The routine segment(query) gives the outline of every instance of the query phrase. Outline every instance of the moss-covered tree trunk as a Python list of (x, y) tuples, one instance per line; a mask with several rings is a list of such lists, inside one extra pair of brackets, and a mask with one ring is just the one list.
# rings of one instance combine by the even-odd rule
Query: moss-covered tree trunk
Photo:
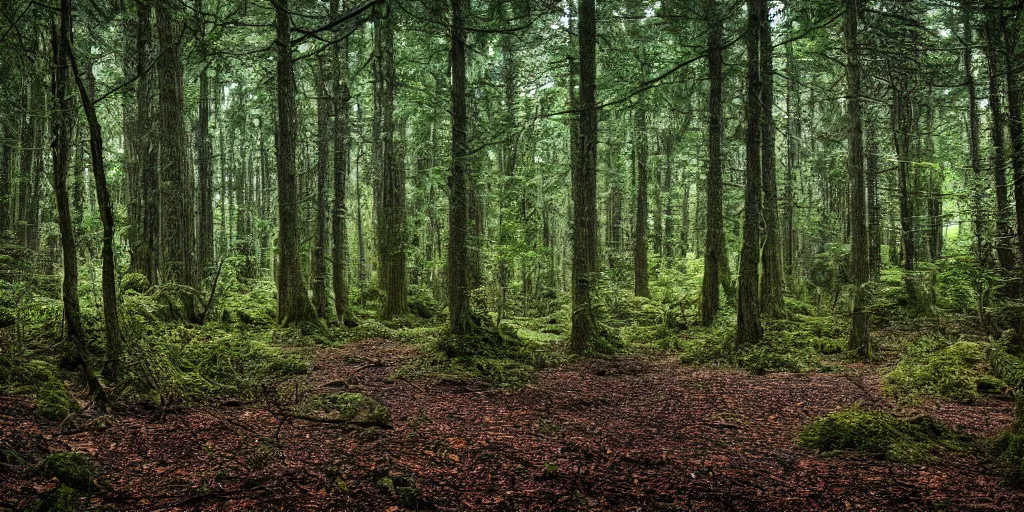
[[(334, 71), (335, 75), (333, 95), (334, 111), (333, 140), (334, 144), (333, 167), (332, 242), (332, 281), (335, 313), (339, 323), (344, 324), (350, 317), (349, 306), (347, 218), (346, 196), (350, 151), (350, 131), (349, 120), (350, 100), (349, 77), (349, 50), (348, 39), (346, 38), (335, 46), (334, 61)], [(332, 17), (340, 16), (339, 0), (331, 0)], [(342, 35), (342, 30), (340, 26), (336, 31), (336, 35)]]

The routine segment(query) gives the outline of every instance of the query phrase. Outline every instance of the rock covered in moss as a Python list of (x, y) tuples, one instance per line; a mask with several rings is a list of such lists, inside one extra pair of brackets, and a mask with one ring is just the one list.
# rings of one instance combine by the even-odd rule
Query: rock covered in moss
[(349, 393), (333, 393), (313, 395), (302, 402), (293, 409), (293, 415), (297, 418), (330, 423), (343, 423), (366, 427), (390, 427), (391, 421), (390, 410), (378, 401), (361, 393)]
[(86, 491), (92, 487), (96, 474), (96, 466), (89, 456), (81, 452), (57, 452), (49, 455), (44, 462), (41, 469), (42, 474), (47, 477), (55, 478), (65, 485), (75, 490)]
[(799, 435), (797, 445), (814, 449), (821, 453), (831, 453), (843, 451), (861, 452), (878, 458), (899, 462), (920, 462), (930, 460), (934, 452), (942, 450), (959, 450), (965, 447), (964, 439), (933, 418), (926, 416), (904, 419), (887, 412), (859, 407), (854, 407), (826, 415), (806, 426)]
[(63, 419), (73, 412), (77, 411), (78, 407), (77, 404), (61, 382), (55, 378), (52, 378), (39, 385), (36, 392), (36, 414), (43, 419), (54, 421), (58, 421)]

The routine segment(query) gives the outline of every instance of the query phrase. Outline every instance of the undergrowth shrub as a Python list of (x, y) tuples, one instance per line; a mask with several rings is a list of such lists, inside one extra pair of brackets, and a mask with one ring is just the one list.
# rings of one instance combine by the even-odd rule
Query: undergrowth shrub
[(940, 337), (924, 337), (909, 347), (906, 353), (894, 369), (883, 377), (883, 391), (904, 400), (914, 401), (922, 396), (930, 396), (965, 402), (974, 401), (979, 395), (979, 384), (986, 389), (993, 386), (986, 377), (986, 360), (982, 345), (974, 342), (960, 341), (950, 344)]
[(829, 454), (846, 451), (860, 452), (877, 458), (898, 462), (926, 462), (934, 459), (936, 453), (944, 451), (961, 451), (969, 448), (968, 438), (955, 433), (943, 424), (928, 416), (920, 416), (908, 419), (897, 417), (887, 412), (855, 406), (851, 408), (829, 414), (805, 426), (799, 435), (797, 444), (802, 447), (814, 449), (823, 454)]

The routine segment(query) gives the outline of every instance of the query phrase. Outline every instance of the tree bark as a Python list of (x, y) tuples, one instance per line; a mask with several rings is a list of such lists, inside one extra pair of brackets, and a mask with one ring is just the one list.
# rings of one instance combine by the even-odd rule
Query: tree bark
[(572, 353), (581, 354), (592, 350), (594, 338), (598, 333), (597, 317), (592, 302), (592, 291), (596, 283), (597, 224), (596, 203), (597, 146), (596, 65), (596, 14), (595, 0), (579, 0), (579, 74), (578, 133), (579, 163), (572, 168), (573, 219), (572, 284), (572, 325), (569, 343)]
[(1015, 204), (1015, 215), (1018, 252), (1024, 258), (1024, 119), (1022, 115), (1023, 104), (1020, 67), (1020, 39), (1022, 15), (1018, 9), (1011, 20), (1007, 20), (1005, 11), (1000, 17), (1000, 31), (1003, 35), (1005, 50), (1003, 54), (1007, 88), (1007, 105), (1009, 117), (1010, 155), (1013, 172), (1013, 193)]
[(722, 144), (724, 132), (723, 101), (723, 56), (724, 50), (723, 33), (723, 23), (718, 0), (707, 0), (708, 38), (709, 93), (708, 114), (708, 163), (706, 181), (706, 223), (704, 251), (704, 267), (700, 308), (701, 324), (705, 326), (713, 325), (720, 308), (720, 289), (723, 280), (729, 279), (721, 269), (728, 268), (725, 246), (723, 207)]
[(982, 174), (980, 142), (980, 127), (977, 96), (974, 74), (973, 61), (973, 34), (974, 24), (971, 7), (970, 0), (961, 0), (961, 9), (963, 17), (963, 38), (965, 46), (963, 60), (965, 83), (968, 94), (968, 132), (969, 158), (971, 173), (969, 178), (975, 243), (974, 248), (977, 259), (984, 266), (989, 259), (983, 244), (983, 237), (986, 230), (984, 213), (982, 209), (982, 191), (984, 187), (984, 180)]
[(761, 20), (760, 43), (760, 66), (762, 98), (761, 103), (761, 175), (763, 191), (763, 207), (761, 212), (764, 229), (763, 247), (761, 253), (762, 271), (760, 287), (761, 301), (759, 308), (761, 315), (774, 319), (783, 313), (783, 279), (778, 212), (778, 191), (776, 169), (776, 150), (775, 145), (776, 125), (773, 113), (774, 105), (774, 87), (773, 46), (771, 32), (771, 22), (767, 6), (764, 6), (765, 13)]
[(851, 279), (853, 287), (852, 299), (853, 303), (849, 349), (862, 360), (869, 360), (874, 356), (868, 330), (869, 324), (868, 297), (865, 287), (869, 277), (869, 258), (866, 210), (866, 187), (864, 171), (863, 125), (861, 101), (861, 91), (862, 69), (860, 59), (860, 43), (858, 37), (858, 28), (860, 13), (860, 0), (846, 0), (846, 8), (844, 16), (844, 40), (847, 58), (846, 68), (848, 141), (847, 162), (850, 187), (850, 219), (852, 239), (851, 250)]
[(378, 315), (381, 319), (389, 319), (407, 313), (407, 297), (405, 241), (406, 228), (404, 163), (398, 158), (394, 135), (394, 92), (396, 81), (395, 75), (392, 6), (390, 0), (384, 0), (374, 7), (373, 41), (374, 107), (374, 161), (378, 190), (375, 197), (377, 234), (377, 250), (379, 259), (378, 280), (383, 299)]
[[(160, 166), (161, 226), (162, 248), (161, 281), (195, 287), (196, 266), (194, 250), (195, 242), (195, 217), (193, 205), (194, 180), (187, 165), (188, 159), (184, 119), (184, 104), (182, 82), (182, 65), (180, 51), (180, 23), (178, 19), (180, 6), (175, 0), (156, 0), (157, 35), (160, 45), (160, 53), (158, 58), (159, 78)], [(196, 313), (196, 306), (188, 293), (182, 295), (185, 303), (184, 316), (194, 320)]]
[(197, 158), (198, 182), (196, 253), (196, 265), (197, 279), (204, 275), (213, 259), (214, 235), (212, 154), (212, 143), (210, 133), (210, 88), (208, 72), (208, 63), (205, 20), (202, 0), (196, 0), (194, 7), (196, 14), (196, 46), (200, 65), (199, 76), (198, 116), (195, 140)]
[(297, 126), (295, 96), (295, 84), (290, 37), (290, 20), (287, 0), (274, 0), (277, 55), (277, 98), (278, 116), (275, 142), (278, 188), (279, 239), (280, 251), (278, 277), (278, 321), (284, 325), (299, 325), (318, 322), (318, 316), (310, 300), (300, 267), (300, 245), (298, 235), (298, 200), (296, 170), (296, 132)]
[(768, 15), (766, 0), (747, 0), (748, 21), (747, 26), (747, 93), (745, 110), (746, 128), (746, 155), (743, 228), (742, 233), (743, 242), (740, 258), (740, 270), (737, 309), (737, 326), (736, 347), (760, 343), (762, 336), (759, 306), (758, 279), (760, 252), (760, 220), (762, 201), (762, 160), (763, 112), (762, 103), (765, 98), (761, 59), (765, 58), (761, 39), (764, 28), (764, 20)]
[(331, 109), (327, 89), (326, 55), (320, 54), (317, 58), (316, 78), (317, 134), (317, 146), (315, 170), (315, 193), (316, 209), (314, 217), (315, 226), (313, 247), (311, 257), (311, 285), (315, 310), (320, 318), (327, 319), (329, 310), (327, 287), (327, 272), (326, 253), (328, 241), (328, 208), (327, 185), (331, 135), (330, 131)]
[(646, 108), (641, 97), (633, 113), (635, 122), (634, 139), (637, 175), (633, 257), (634, 255), (634, 295), (644, 297), (650, 297), (648, 269), (647, 237), (648, 223), (648, 193), (649, 177), (648, 172), (647, 117)]
[[(333, 161), (334, 195), (332, 207), (332, 279), (335, 313), (339, 323), (344, 324), (350, 320), (349, 304), (347, 218), (346, 195), (350, 149), (350, 130), (349, 121), (350, 101), (349, 78), (349, 47), (347, 38), (335, 45), (334, 118), (334, 150)], [(334, 18), (339, 16), (339, 0), (331, 0), (331, 11)], [(335, 33), (342, 36), (340, 27)]]
[(1012, 246), (1012, 233), (1010, 223), (1010, 208), (1008, 202), (1008, 186), (1006, 182), (1006, 149), (1004, 135), (1006, 120), (1002, 109), (1001, 82), (1002, 71), (999, 56), (1002, 35), (999, 19), (1001, 15), (999, 8), (993, 6), (988, 9), (985, 26), (986, 46), (986, 55), (988, 62), (989, 105), (991, 114), (991, 123), (992, 152), (991, 159), (995, 183), (996, 205), (995, 221), (996, 227), (996, 250), (998, 259), (1003, 269), (1008, 270), (1014, 267), (1014, 256)]
[(466, 33), (464, 29), (468, 0), (451, 0), (452, 20), (450, 53), (452, 122), (451, 171), (449, 177), (449, 236), (447, 268), (448, 272), (449, 328), (452, 335), (464, 335), (470, 332), (473, 326), (469, 302), (469, 278), (468, 271), (469, 192), (467, 188), (467, 168), (469, 153), (467, 133), (466, 80)]
[[(60, 0), (59, 26), (51, 23), (51, 38), (53, 54), (52, 89), (54, 106), (52, 116), (54, 187), (62, 250), (63, 273), (62, 298), (67, 336), (75, 350), (76, 363), (81, 367), (91, 395), (97, 398), (101, 405), (105, 402), (105, 393), (99, 382), (90, 369), (86, 334), (81, 315), (78, 291), (78, 267), (76, 246), (67, 191), (67, 179), (70, 160), (71, 128), (74, 116), (69, 71), (75, 68), (71, 42), (72, 28), (71, 0)], [(82, 94), (83, 103), (88, 103), (88, 98)], [(84, 89), (78, 79), (80, 91), (84, 93)], [(104, 278), (108, 268), (104, 265)]]

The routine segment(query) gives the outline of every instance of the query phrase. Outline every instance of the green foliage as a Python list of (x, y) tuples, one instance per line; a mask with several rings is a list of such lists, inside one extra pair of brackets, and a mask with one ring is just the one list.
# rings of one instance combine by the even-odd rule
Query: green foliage
[(710, 328), (695, 328), (680, 334), (676, 343), (684, 364), (737, 366), (757, 375), (772, 372), (807, 372), (829, 369), (821, 363), (822, 355), (840, 354), (845, 348), (846, 333), (838, 317), (808, 317), (797, 315), (788, 320), (777, 320), (766, 324), (764, 344), (734, 348), (735, 327), (731, 326), (718, 326)]
[(135, 399), (164, 405), (204, 403), (217, 397), (251, 398), (281, 379), (308, 372), (308, 365), (296, 355), (269, 345), (269, 331), (261, 335), (228, 333), (211, 328), (189, 329), (179, 327), (168, 329), (156, 336), (143, 337), (131, 344), (126, 355), (124, 384), (129, 394)]
[(1016, 389), (1021, 389), (1024, 385), (1024, 360), (1009, 353), (999, 346), (993, 344), (988, 351), (988, 360), (993, 372), (997, 376), (1008, 385)]
[(220, 317), (222, 322), (233, 323), (249, 326), (271, 326), (277, 324), (276, 293), (273, 287), (273, 283), (262, 283), (250, 290), (226, 294), (218, 300), (217, 304), (221, 312)]
[(81, 452), (59, 452), (48, 455), (41, 467), (41, 475), (58, 479), (61, 483), (79, 491), (87, 491), (92, 487), (97, 471), (94, 463), (89, 456)]
[(924, 337), (908, 348), (907, 352), (894, 369), (884, 376), (883, 389), (888, 393), (904, 400), (914, 400), (922, 396), (931, 396), (965, 402), (972, 401), (978, 397), (979, 383), (987, 387), (983, 363), (985, 359), (983, 347), (976, 342), (960, 341), (950, 344), (938, 337)]
[(772, 372), (784, 372), (801, 373), (822, 369), (819, 354), (810, 347), (780, 344), (763, 343), (756, 345), (743, 347), (738, 350), (735, 357), (738, 366), (756, 375), (760, 375)]
[(826, 454), (843, 451), (856, 451), (875, 457), (896, 462), (926, 462), (934, 459), (935, 453), (946, 450), (965, 450), (969, 447), (965, 438), (952, 432), (949, 428), (932, 418), (925, 416), (907, 419), (897, 417), (887, 412), (854, 406), (822, 417), (808, 425), (800, 432), (797, 444)]
[(132, 272), (121, 277), (119, 289), (123, 292), (132, 291), (138, 293), (146, 293), (151, 288), (151, 284), (148, 278), (142, 274)]
[(78, 411), (78, 406), (70, 394), (66, 389), (63, 383), (55, 378), (51, 378), (38, 386), (36, 393), (36, 414), (41, 418), (52, 421), (57, 421), (62, 420), (72, 413)]
[(316, 421), (335, 423), (344, 423), (367, 427), (389, 427), (391, 423), (391, 414), (388, 408), (373, 398), (360, 393), (333, 393), (313, 395), (307, 398), (294, 407), (292, 412), (295, 417)]

